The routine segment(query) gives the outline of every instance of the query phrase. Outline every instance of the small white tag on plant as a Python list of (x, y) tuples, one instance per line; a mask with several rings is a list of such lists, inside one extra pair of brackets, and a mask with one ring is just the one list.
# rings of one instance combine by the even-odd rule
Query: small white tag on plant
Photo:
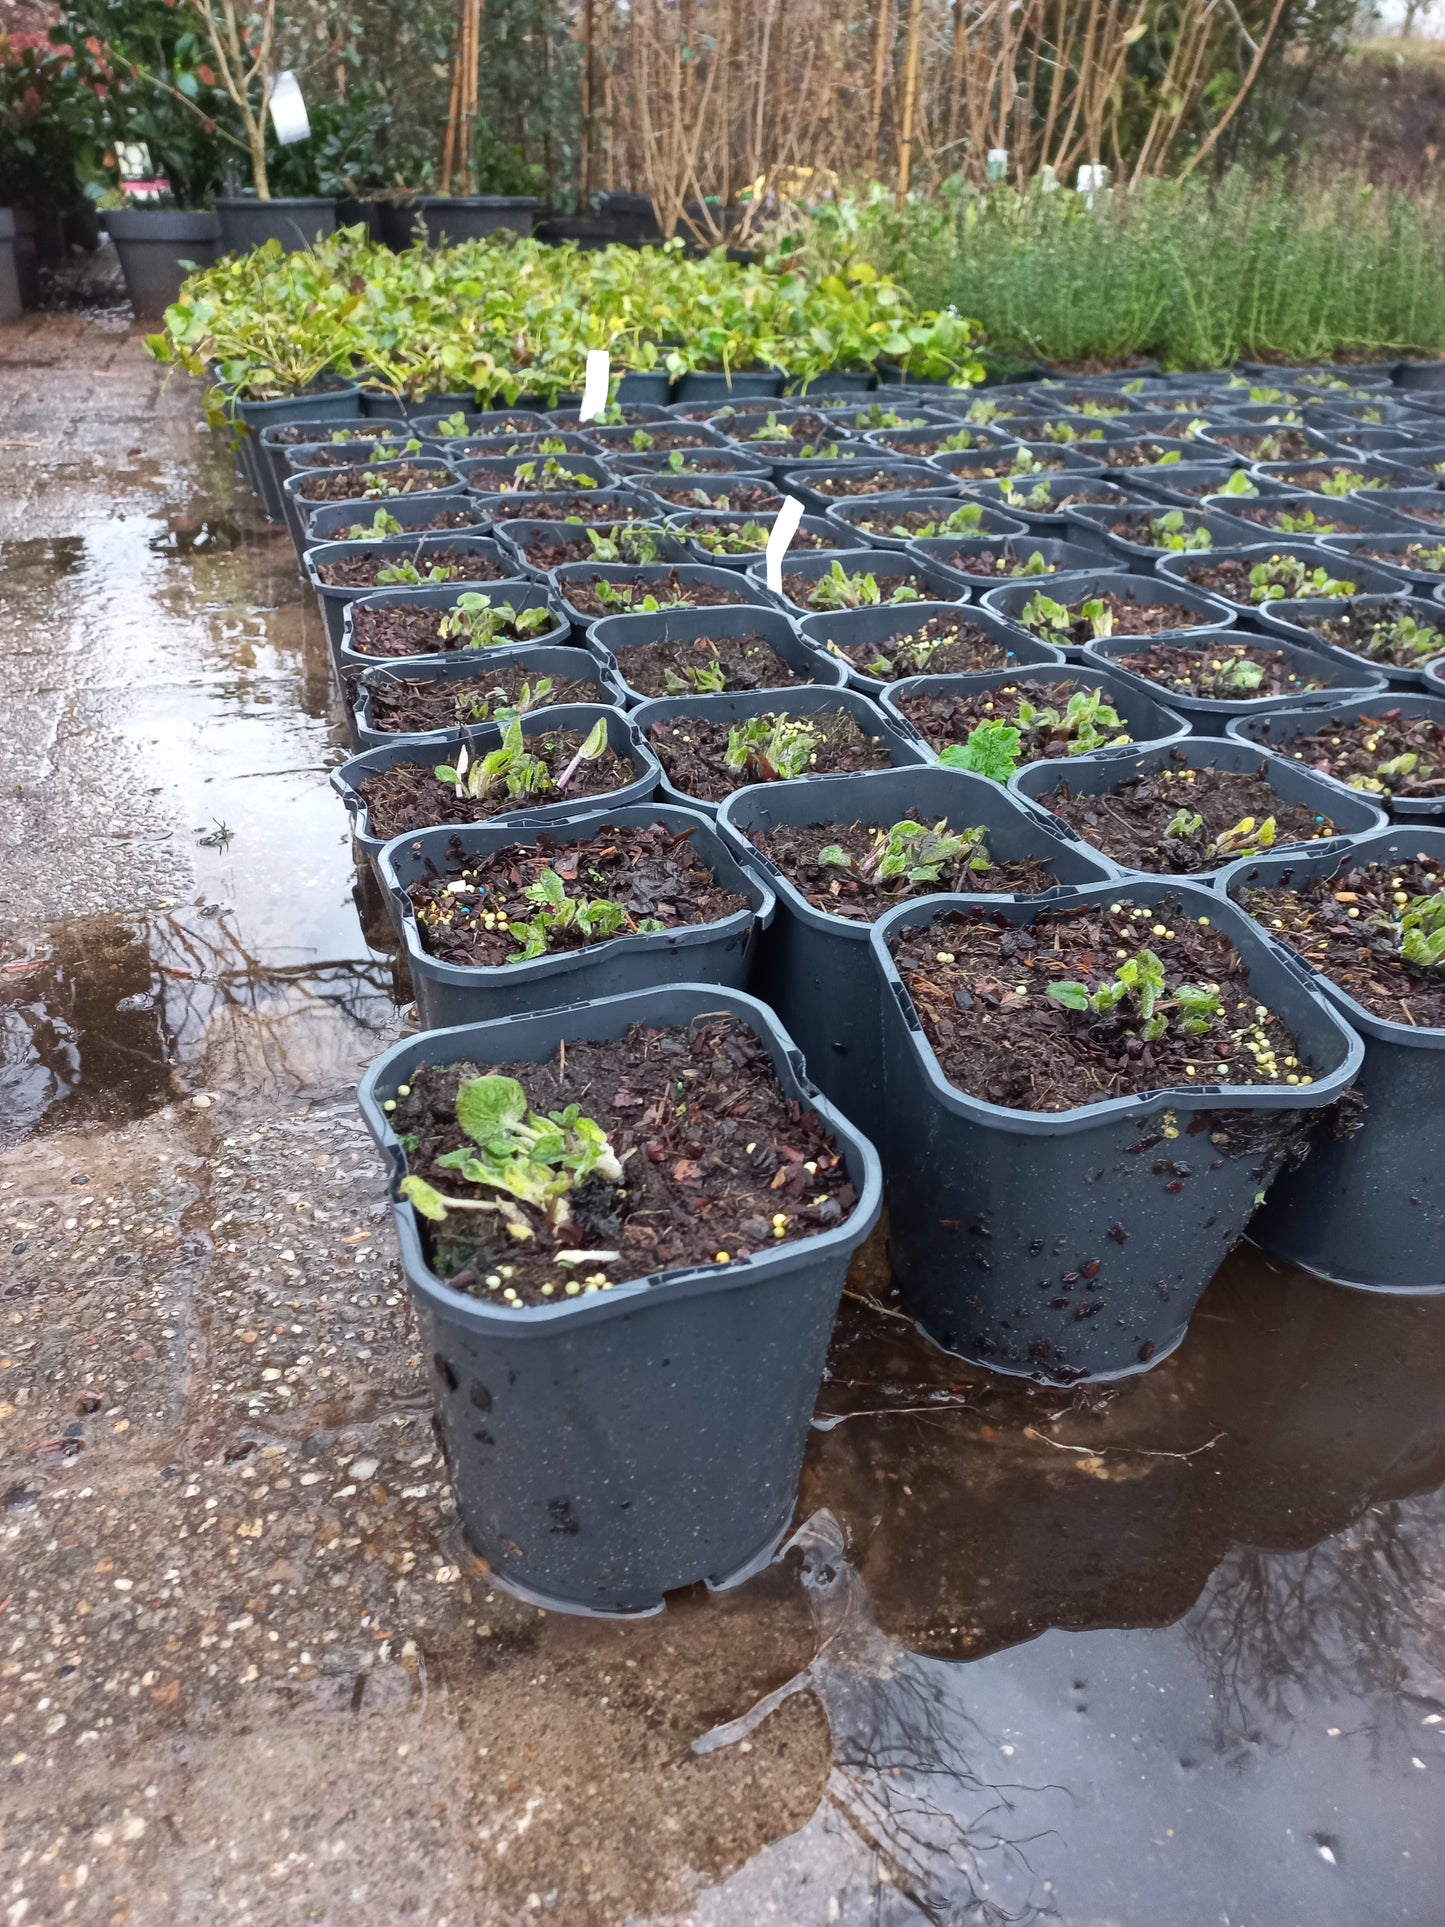
[(610, 386), (610, 355), (607, 349), (595, 349), (587, 352), (583, 394), (578, 419), (581, 424), (597, 419), (607, 410)]
[(283, 69), (274, 76), (269, 99), (270, 114), (278, 142), (284, 146), (308, 140), (311, 132), (307, 110), (295, 72)]
[(782, 593), (781, 573), (783, 559), (797, 531), (804, 513), (804, 504), (799, 498), (785, 497), (769, 536), (765, 554), (765, 584), (772, 593)]

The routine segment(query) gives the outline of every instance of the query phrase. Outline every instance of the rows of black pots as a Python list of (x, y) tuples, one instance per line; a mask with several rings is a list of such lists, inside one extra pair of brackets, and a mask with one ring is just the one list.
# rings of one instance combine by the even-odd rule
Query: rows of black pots
[[(1367, 370), (1264, 376), (1083, 382), (990, 391), (986, 421), (957, 392), (631, 407), (616, 431), (530, 412), (413, 420), (414, 449), (356, 415), (298, 415), (261, 433), (256, 451), (323, 608), (356, 751), (332, 776), (405, 951), (422, 1028), (367, 1073), (361, 1107), (400, 1187), (407, 1161), (391, 1113), (419, 1065), (539, 1063), (640, 1024), (671, 1036), (729, 1011), (762, 1042), (785, 1093), (817, 1115), (853, 1186), (842, 1220), (787, 1243), (553, 1302), (511, 1306), (431, 1268), (425, 1225), (396, 1189), (396, 1225), (427, 1345), (463, 1526), (501, 1585), (567, 1611), (651, 1611), (674, 1586), (745, 1577), (785, 1531), (828, 1334), (850, 1255), (888, 1203), (890, 1260), (903, 1307), (941, 1345), (987, 1367), (1064, 1385), (1145, 1371), (1174, 1349), (1220, 1259), (1244, 1233), (1321, 1277), (1372, 1290), (1445, 1289), (1445, 1028), (1383, 1020), (1277, 935), (1252, 892), (1416, 863), (1441, 887), (1445, 797), (1419, 770), (1445, 754), (1445, 556), (1431, 550), (1445, 513), (1434, 409)], [(1130, 1080), (1067, 1108), (1028, 1108), (946, 1075), (937, 1011), (919, 993), (956, 931), (987, 928), (1004, 976), (1051, 932), (1128, 915), (1163, 948), (1186, 918), (1232, 945), (1259, 1013), (1293, 1040), (1284, 1065), (1256, 1082)], [(506, 848), (554, 851), (654, 825), (680, 837), (730, 903), (726, 915), (484, 966), (439, 957), (416, 906)], [(986, 866), (848, 902), (797, 862), (808, 831), (885, 836), (906, 821), (980, 839)], [(470, 812), (432, 772), (503, 749), (509, 728), (539, 755), (603, 725), (611, 778), (581, 801), (532, 791)], [(1120, 844), (1114, 820), (1172, 784), (1181, 796), (1248, 782), (1280, 825), (1275, 843)], [(1032, 703), (1089, 708), (1092, 735), (1021, 731), (1010, 770), (970, 757), (989, 719), (1019, 717), (1021, 685)], [(725, 754), (757, 718), (790, 719), (811, 753), (795, 764)], [(1415, 746), (1414, 778), (1361, 776), (1351, 750), (1406, 728)], [(772, 589), (760, 553), (785, 494), (810, 511)], [(377, 811), (396, 793), (423, 799), (402, 825)], [(946, 1024), (967, 1029), (976, 1000), (961, 993)], [(699, 1113), (697, 1159), (724, 1122)]]

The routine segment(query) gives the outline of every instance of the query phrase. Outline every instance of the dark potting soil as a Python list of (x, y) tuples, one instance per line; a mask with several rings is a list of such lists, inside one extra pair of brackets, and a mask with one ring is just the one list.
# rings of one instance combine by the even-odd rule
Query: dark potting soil
[[(769, 528), (740, 519), (731, 522), (715, 523), (697, 521), (673, 526), (670, 532), (680, 538), (690, 538), (710, 552), (724, 555), (763, 554)], [(791, 539), (790, 550), (811, 551), (842, 548), (848, 540), (842, 533), (824, 536), (800, 527)]]
[[(1259, 700), (1331, 687), (1329, 677), (1300, 669), (1283, 650), (1270, 648), (1264, 643), (1232, 642), (1217, 638), (1201, 646), (1159, 644), (1140, 653), (1116, 658), (1119, 667), (1128, 670), (1165, 689), (1192, 696), (1233, 701)], [(1252, 680), (1252, 669), (1261, 672), (1259, 681)], [(1239, 664), (1251, 666), (1241, 675)]]
[(374, 521), (358, 522), (341, 531), (330, 534), (325, 538), (329, 541), (352, 541), (381, 540), (399, 533), (422, 535), (431, 531), (476, 528), (481, 518), (476, 510), (468, 508), (459, 508), (439, 512), (424, 522), (410, 524), (404, 529), (378, 529)]
[[(749, 598), (742, 591), (707, 582), (682, 581), (674, 570), (663, 577), (647, 581), (622, 580), (615, 581), (600, 574), (592, 579), (569, 578), (559, 585), (562, 598), (582, 616), (592, 618), (624, 613), (652, 599), (658, 607), (704, 607), (744, 604)], [(598, 583), (607, 583), (609, 594), (605, 601), (598, 591)]]
[(591, 431), (603, 451), (618, 454), (644, 453), (703, 448), (716, 449), (717, 445), (709, 436), (691, 429), (665, 427), (658, 423), (639, 424), (631, 430)]
[[(477, 676), (458, 681), (400, 681), (375, 684), (370, 709), (371, 727), (393, 734), (420, 734), (493, 720), (498, 708), (515, 708), (526, 714), (538, 707), (602, 701), (599, 683), (586, 677), (560, 678), (516, 665), (500, 665), (488, 673), (483, 669)], [(585, 665), (584, 653), (578, 650), (579, 666)], [(524, 691), (529, 699), (521, 702)]]
[(679, 507), (707, 510), (727, 510), (747, 514), (776, 512), (782, 505), (782, 495), (765, 480), (740, 482), (723, 488), (705, 487), (693, 482), (678, 482), (659, 477), (647, 477), (647, 486), (650, 493)]
[[(1342, 603), (1338, 613), (1312, 613), (1291, 609), (1288, 620), (1323, 641), (1362, 658), (1400, 668), (1420, 669), (1439, 655), (1445, 655), (1445, 607), (1440, 610), (1440, 627), (1418, 624), (1407, 601), (1403, 600), (1365, 609)], [(1406, 622), (1413, 624), (1409, 630), (1402, 629)]]
[[(1041, 860), (1029, 858), (989, 863), (984, 870), (973, 869), (973, 860), (988, 855), (986, 840), (971, 844), (963, 854), (937, 864), (937, 878), (910, 882), (907, 874), (881, 882), (864, 868), (886, 838), (891, 825), (828, 822), (823, 824), (781, 825), (771, 832), (749, 832), (749, 841), (781, 870), (815, 909), (857, 923), (871, 923), (902, 901), (942, 892), (1038, 895), (1054, 886), (1058, 880)], [(852, 871), (818, 863), (819, 852), (831, 845), (840, 848), (855, 861)], [(905, 819), (955, 835), (964, 833), (942, 824), (929, 826), (921, 813), (908, 809)]]
[(1401, 568), (1436, 575), (1445, 575), (1445, 544), (1427, 544), (1411, 542), (1401, 548), (1391, 548), (1361, 544), (1352, 553)]
[[(740, 772), (727, 769), (724, 760), (732, 725), (706, 717), (679, 715), (649, 726), (649, 741), (673, 786), (682, 793), (710, 802), (721, 802), (737, 788), (775, 778), (779, 773), (754, 755)], [(847, 710), (820, 710), (791, 720), (808, 725), (815, 737), (807, 774), (819, 775), (889, 767), (889, 753), (879, 738), (870, 737)], [(762, 714), (768, 724), (788, 718), (786, 709)]]
[[(1428, 716), (1404, 718), (1398, 708), (1381, 708), (1377, 713), (1326, 726), (1320, 733), (1295, 738), (1278, 746), (1276, 753), (1289, 756), (1349, 786), (1374, 795), (1407, 799), (1445, 801), (1445, 725)], [(1389, 768), (1403, 758), (1414, 758), (1411, 768)]]
[(382, 473), (355, 467), (308, 474), (296, 490), (306, 501), (323, 502), (366, 498), (376, 499), (449, 487), (455, 479), (450, 469), (410, 462)]
[[(525, 895), (546, 869), (554, 872), (573, 901), (607, 901), (625, 910), (628, 920), (610, 936), (636, 935), (639, 921), (653, 920), (670, 929), (716, 922), (748, 907), (746, 898), (720, 887), (711, 871), (691, 851), (692, 832), (655, 824), (644, 828), (605, 826), (588, 841), (561, 846), (544, 831), (533, 842), (513, 844), (481, 860), (465, 858), (459, 839), (452, 839), (446, 870), (408, 886), (421, 940), (430, 955), (450, 964), (494, 967), (517, 961), (526, 937), (513, 934), (517, 925), (538, 917), (539, 906)], [(572, 953), (609, 939), (590, 936), (576, 922), (549, 934), (545, 955)]]
[(1250, 431), (1215, 428), (1211, 430), (1212, 439), (1252, 462), (1275, 462), (1306, 461), (1315, 451), (1314, 443), (1306, 432), (1283, 425)]
[[(560, 534), (553, 541), (534, 536), (521, 549), (531, 567), (547, 571), (569, 564), (597, 559), (596, 547), (584, 530), (575, 536)], [(659, 525), (636, 524), (630, 531), (627, 524), (608, 525), (591, 523), (599, 535), (618, 544), (617, 561), (641, 563), (656, 560), (656, 546), (648, 542), (648, 534), (660, 536), (666, 533)], [(650, 552), (638, 553), (639, 547)]]
[(1318, 510), (1302, 508), (1296, 503), (1282, 508), (1273, 504), (1267, 498), (1257, 503), (1238, 501), (1231, 504), (1228, 513), (1277, 534), (1310, 537), (1318, 535), (1351, 533), (1354, 525), (1336, 519), (1329, 507), (1323, 504)]
[(841, 645), (828, 638), (824, 644), (827, 650), (861, 672), (882, 681), (894, 681), (918, 674), (963, 674), (1003, 668), (1009, 660), (1009, 649), (971, 622), (934, 616), (914, 630), (875, 642)]
[[(808, 485), (824, 496), (841, 499), (850, 497), (915, 491), (918, 485), (916, 480), (888, 471), (865, 466), (854, 472), (808, 477)], [(940, 485), (947, 486), (947, 478), (940, 476)]]
[[(598, 506), (584, 494), (534, 500), (530, 495), (521, 496), (515, 507), (508, 506), (504, 515), (521, 519), (597, 524)], [(656, 513), (642, 503), (631, 506), (614, 502), (606, 504), (605, 514), (609, 522), (645, 520)], [(494, 519), (503, 519), (502, 511), (494, 511)]]
[[(1061, 1112), (1094, 1102), (1176, 1086), (1266, 1086), (1313, 1081), (1293, 1036), (1272, 1012), (1261, 1017), (1242, 957), (1218, 930), (1168, 906), (1140, 908), (1125, 895), (1108, 906), (1046, 910), (1028, 927), (1015, 928), (983, 910), (946, 913), (920, 929), (899, 931), (894, 958), (944, 1075), (955, 1087), (985, 1101), (1027, 1112)], [(1131, 997), (1110, 1016), (1068, 1010), (1047, 994), (1049, 983), (1080, 983), (1091, 993), (1114, 980), (1122, 960), (1135, 958), (1146, 949), (1162, 963), (1165, 990), (1156, 1010), (1168, 1020), (1163, 1036), (1147, 1043)], [(1216, 989), (1220, 1005), (1202, 1032), (1187, 1032), (1174, 994), (1187, 985)], [(1189, 1167), (1181, 1162), (1154, 1168), (1174, 1170), (1176, 1183), (1188, 1177)], [(1200, 1154), (1192, 1145), (1184, 1154), (1192, 1165)]]
[[(486, 581), (504, 579), (509, 572), (504, 566), (474, 553), (450, 547), (444, 543), (418, 543), (416, 551), (404, 558), (393, 554), (352, 556), (321, 565), (317, 572), (325, 585), (353, 588), (371, 588), (403, 585), (380, 581), (383, 573), (411, 563), (423, 579)], [(432, 577), (431, 571), (439, 568), (444, 572), (441, 578)]]
[(918, 538), (924, 536), (977, 533), (978, 505), (972, 505), (976, 526), (947, 527), (948, 520), (960, 510), (960, 505), (955, 498), (940, 497), (938, 506), (933, 509), (918, 508), (890, 510), (885, 501), (870, 515), (850, 520), (850, 526), (861, 534), (876, 537)]
[[(594, 1173), (571, 1195), (568, 1222), (550, 1226), (532, 1206), (519, 1206), (534, 1234), (523, 1242), (507, 1234), (501, 1214), (465, 1211), (423, 1227), (432, 1265), (457, 1288), (503, 1308), (559, 1302), (657, 1272), (742, 1261), (764, 1249), (805, 1238), (844, 1222), (856, 1204), (855, 1191), (819, 1117), (785, 1096), (761, 1040), (729, 1014), (657, 1031), (634, 1025), (621, 1040), (572, 1043), (546, 1064), (522, 1063), (488, 1068), (488, 1074), (514, 1077), (539, 1116), (576, 1105), (605, 1132), (624, 1173), (619, 1184)], [(478, 1071), (466, 1064), (413, 1070), (407, 1097), (398, 1097), (391, 1122), (410, 1145), (409, 1168), (443, 1194), (495, 1201), (502, 1195), (436, 1165), (439, 1158), (470, 1144), (454, 1119), (458, 1085)], [(583, 1252), (565, 1264), (557, 1253)]]
[[(973, 729), (991, 721), (1020, 729), (1020, 743), (1014, 760), (1019, 764), (1064, 758), (1076, 752), (1069, 737), (1058, 733), (1056, 726), (1036, 720), (1027, 726), (1019, 724), (1020, 706), (1027, 701), (1036, 710), (1056, 710), (1062, 717), (1071, 696), (1083, 686), (1066, 678), (1055, 681), (1023, 680), (994, 688), (961, 693), (921, 692), (901, 698), (898, 708), (936, 752), (966, 742)], [(1117, 729), (1101, 722), (1110, 746), (1133, 741), (1120, 723)]]
[(585, 738), (575, 730), (556, 730), (526, 736), (526, 752), (546, 763), (554, 786), (515, 797), (502, 786), (481, 799), (457, 795), (455, 785), (439, 781), (435, 774), (437, 762), (400, 763), (362, 779), (358, 790), (370, 811), (370, 834), (386, 838), (438, 825), (486, 821), (503, 814), (607, 794), (633, 780), (633, 765), (608, 747), (598, 759), (581, 762), (562, 793), (555, 788), (555, 779), (574, 757)]
[(1123, 469), (1170, 464), (1177, 453), (1147, 439), (1117, 443), (1100, 442), (1091, 444), (1087, 451), (1092, 458), (1100, 459), (1109, 469)]
[[(891, 567), (876, 567), (853, 575), (856, 581), (863, 575), (870, 576), (878, 591), (877, 601), (883, 604), (928, 599), (931, 593), (923, 577), (910, 570)], [(835, 608), (833, 580), (830, 576), (816, 577), (793, 571), (784, 571), (781, 576), (782, 594), (796, 606), (813, 612)], [(866, 606), (864, 597), (860, 596), (857, 602), (846, 606)], [(880, 560), (888, 555), (888, 551), (879, 551)]]
[(723, 672), (723, 691), (775, 688), (815, 680), (792, 669), (759, 634), (656, 642), (621, 648), (615, 651), (621, 676), (634, 689), (647, 697), (704, 692), (691, 677), (718, 668)]
[(1384, 477), (1368, 476), (1348, 463), (1336, 461), (1303, 466), (1277, 478), (1294, 490), (1324, 494), (1333, 497), (1343, 497), (1355, 488), (1376, 489), (1390, 485)]
[[(394, 658), (455, 652), (468, 647), (466, 636), (441, 636), (440, 624), (449, 611), (443, 608), (397, 605), (373, 609), (352, 607), (351, 646), (359, 653), (380, 658)], [(491, 646), (496, 648), (530, 638), (518, 636), (510, 624), (503, 624)]]
[[(1065, 780), (1058, 789), (1035, 800), (1077, 830), (1084, 840), (1127, 868), (1154, 873), (1186, 875), (1214, 869), (1238, 856), (1256, 853), (1257, 846), (1247, 833), (1220, 851), (1216, 840), (1251, 818), (1256, 827), (1274, 818), (1274, 847), (1329, 837), (1337, 833), (1330, 817), (1280, 798), (1260, 772), (1188, 768), (1180, 755), (1177, 766), (1130, 778), (1105, 794), (1073, 794)], [(1168, 826), (1182, 813), (1203, 819), (1197, 828), (1169, 835)]]
[(1445, 527), (1445, 495), (1441, 495), (1438, 507), (1417, 505), (1406, 506), (1402, 504), (1397, 505), (1398, 512), (1411, 519), (1436, 527)]
[(1067, 626), (1057, 627), (1043, 619), (1030, 623), (1024, 622), (1022, 612), (1015, 618), (1043, 641), (1082, 646), (1094, 637), (1095, 631), (1092, 618), (1081, 613), (1086, 602), (1102, 602), (1112, 618), (1112, 633), (1117, 635), (1148, 634), (1207, 625), (1212, 617), (1177, 602), (1135, 602), (1132, 590), (1122, 594), (1110, 592), (1100, 597), (1081, 598), (1064, 603), (1069, 619)]
[(742, 446), (772, 442), (808, 444), (831, 440), (839, 433), (835, 424), (817, 412), (807, 411), (799, 414), (781, 417), (772, 411), (759, 420), (753, 417), (745, 417), (734, 421), (730, 427), (726, 421), (715, 424)]
[(372, 423), (358, 422), (333, 428), (328, 432), (318, 434), (314, 425), (298, 424), (280, 427), (271, 438), (274, 444), (292, 446), (321, 441), (338, 444), (397, 439), (397, 429), (406, 425), (393, 422), (377, 421)]
[(1052, 574), (1056, 572), (1054, 564), (1045, 562), (1041, 552), (1030, 549), (1025, 539), (1016, 546), (1005, 545), (996, 550), (967, 551), (961, 550), (937, 558), (943, 565), (971, 575), (995, 578), (1011, 578), (1023, 576)]
[(1395, 898), (1435, 897), (1445, 891), (1445, 867), (1438, 858), (1421, 857), (1392, 865), (1372, 862), (1291, 887), (1288, 872), (1276, 886), (1242, 892), (1241, 905), (1276, 939), (1286, 944), (1378, 1018), (1418, 1027), (1445, 1028), (1445, 971), (1405, 963), (1399, 956), (1394, 920), (1399, 908)]

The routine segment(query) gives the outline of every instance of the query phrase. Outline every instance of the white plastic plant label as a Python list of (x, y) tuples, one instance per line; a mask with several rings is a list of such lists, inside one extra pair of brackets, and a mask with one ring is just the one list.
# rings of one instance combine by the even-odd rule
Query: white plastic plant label
[(284, 146), (308, 140), (311, 132), (307, 110), (295, 72), (283, 69), (274, 76), (269, 99), (269, 110), (278, 142)]
[(608, 403), (610, 387), (610, 355), (607, 349), (594, 349), (587, 352), (583, 393), (578, 419), (580, 424), (595, 420), (605, 413)]
[(987, 177), (990, 182), (1003, 182), (1007, 177), (1009, 157), (1007, 148), (990, 148), (987, 154), (986, 169)]
[(785, 497), (777, 515), (765, 550), (765, 579), (767, 588), (774, 593), (781, 593), (782, 586), (781, 572), (783, 559), (797, 531), (804, 513), (804, 504), (799, 498)]

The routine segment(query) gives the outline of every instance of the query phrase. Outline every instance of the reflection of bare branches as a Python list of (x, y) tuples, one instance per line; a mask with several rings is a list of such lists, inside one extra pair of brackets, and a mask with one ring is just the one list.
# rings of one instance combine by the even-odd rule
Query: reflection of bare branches
[(1376, 1694), (1399, 1703), (1407, 1637), (1429, 1631), (1418, 1602), (1426, 1595), (1431, 1569), (1421, 1550), (1429, 1542), (1412, 1534), (1409, 1508), (1394, 1503), (1370, 1507), (1347, 1531), (1301, 1553), (1273, 1553), (1241, 1547), (1222, 1562), (1184, 1627), (1191, 1647), (1213, 1679), (1218, 1741), (1226, 1751), (1268, 1738), (1261, 1730), (1264, 1719), (1285, 1723), (1293, 1718), (1295, 1698)]

